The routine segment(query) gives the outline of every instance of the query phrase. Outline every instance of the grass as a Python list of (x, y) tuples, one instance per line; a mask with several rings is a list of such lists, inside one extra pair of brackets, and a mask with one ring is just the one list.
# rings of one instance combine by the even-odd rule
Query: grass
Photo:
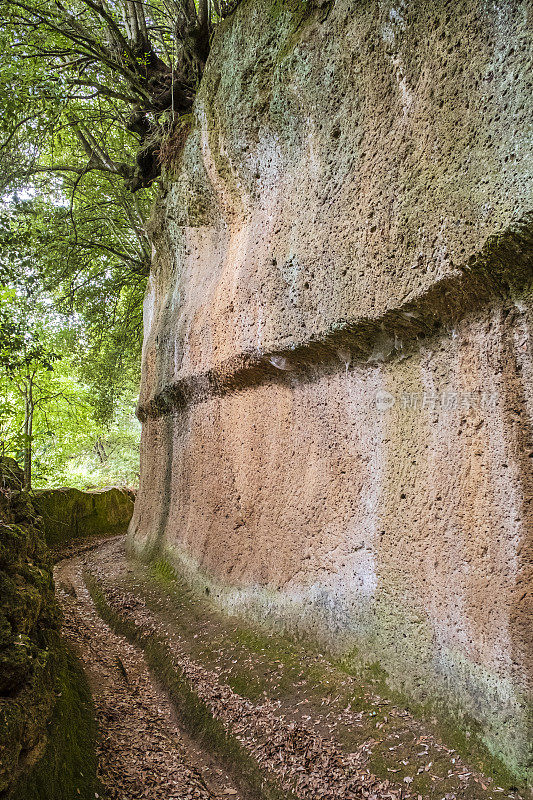
[(30, 772), (22, 778), (8, 796), (10, 800), (93, 800), (97, 794), (104, 798), (104, 794), (96, 776), (97, 764), (96, 746), (97, 728), (91, 694), (82, 669), (72, 651), (63, 643), (57, 657), (57, 687), (58, 697), (48, 733), (48, 740), (44, 754)]

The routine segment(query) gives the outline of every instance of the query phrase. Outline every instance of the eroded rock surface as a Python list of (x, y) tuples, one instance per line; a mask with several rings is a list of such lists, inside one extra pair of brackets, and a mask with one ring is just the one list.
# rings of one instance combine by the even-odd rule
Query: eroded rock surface
[(383, 666), (392, 684), (424, 703), (453, 709), (522, 780), (531, 768), (532, 609), (533, 367), (531, 348), (533, 252), (532, 15), (531, 3), (356, 3), (346, 0), (320, 4), (244, 1), (216, 35), (185, 149), (168, 173), (153, 222), (154, 258), (146, 302), (143, 374), (139, 415), (144, 422), (140, 488), (129, 544), (144, 558), (162, 552), (224, 607), (315, 637), (332, 649)]
[(47, 739), (47, 728), (55, 703), (55, 671), (59, 637), (59, 609), (55, 602), (51, 563), (38, 518), (28, 495), (24, 492), (4, 490), (0, 495), (0, 797), (12, 786), (22, 773), (29, 770), (43, 754)]
[(47, 544), (52, 547), (63, 546), (74, 540), (87, 537), (120, 535), (126, 532), (133, 513), (135, 497), (134, 491), (118, 487), (111, 487), (107, 489), (84, 491), (74, 488), (49, 489), (39, 490), (34, 493), (34, 503), (42, 518)]

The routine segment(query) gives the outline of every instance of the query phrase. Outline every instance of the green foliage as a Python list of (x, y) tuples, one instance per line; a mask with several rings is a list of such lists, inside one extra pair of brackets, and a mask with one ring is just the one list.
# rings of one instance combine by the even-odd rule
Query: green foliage
[[(77, 246), (69, 239), (73, 234), (66, 224), (67, 209), (35, 199), (20, 201), (12, 197), (0, 217), (0, 269), (3, 279), (0, 285), (0, 439), (5, 452), (22, 462), (30, 444), (33, 457), (34, 486), (69, 484), (82, 488), (120, 482), (136, 485), (138, 473), (139, 424), (134, 417), (134, 398), (138, 381), (141, 328), (140, 306), (143, 286), (138, 277), (129, 283), (112, 255), (92, 252), (80, 266), (73, 257)], [(28, 431), (26, 423), (29, 387), (31, 391), (32, 429)]]
[(55, 328), (63, 327), (63, 338), (70, 330), (71, 344), (81, 339), (76, 349), (83, 376), (98, 392), (102, 418), (110, 414), (116, 389), (137, 374), (142, 332), (142, 300), (150, 259), (149, 245), (143, 226), (147, 200), (137, 196), (134, 201), (124, 192), (121, 198), (111, 192), (104, 194), (100, 185), (78, 191), (72, 205), (51, 202), (54, 198), (21, 201), (14, 197), (4, 204), (0, 218), (0, 274), (4, 274), (4, 291), (10, 292), (18, 305), (23, 298), (28, 312), (25, 316), (24, 327), (32, 309), (38, 311), (37, 318), (41, 320), (43, 313), (50, 323), (55, 312)]
[[(123, 394), (116, 400), (111, 422), (103, 423), (97, 420), (89, 386), (80, 383), (68, 357), (57, 363), (46, 384), (49, 399), (36, 413), (33, 438), (34, 487), (55, 486), (73, 486), (81, 489), (101, 487), (116, 484), (134, 486), (138, 485), (140, 425), (134, 414), (134, 389), (130, 386), (130, 395)], [(22, 462), (23, 438), (21, 434), (24, 413), (18, 396), (3, 384), (7, 402), (0, 410), (0, 437), (6, 453)]]
[(126, 398), (122, 397), (117, 404), (117, 409), (112, 422), (107, 426), (88, 420), (88, 427), (85, 431), (76, 426), (71, 439), (67, 437), (67, 430), (58, 438), (49, 452), (51, 461), (46, 465), (45, 481), (41, 484), (51, 487), (71, 486), (82, 489), (99, 488), (112, 485), (137, 486), (139, 481), (139, 450), (141, 426), (134, 414), (133, 398), (130, 398), (130, 404), (126, 406)]
[(26, 298), (17, 294), (16, 290), (12, 287), (0, 287), (0, 367), (14, 382), (26, 375), (43, 370), (52, 372), (54, 363), (59, 357), (45, 340), (45, 334), (30, 308)]

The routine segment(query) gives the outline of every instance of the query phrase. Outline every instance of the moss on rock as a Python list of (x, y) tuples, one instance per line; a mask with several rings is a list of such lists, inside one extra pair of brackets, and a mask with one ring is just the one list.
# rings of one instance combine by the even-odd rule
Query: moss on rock
[(55, 601), (51, 561), (29, 496), (22, 492), (14, 492), (5, 505), (0, 523), (0, 794), (8, 789), (21, 771), (40, 755), (46, 739), (46, 724), (51, 715), (55, 700), (53, 681), (53, 655), (59, 644), (60, 614)]
[(75, 539), (93, 536), (118, 535), (126, 533), (133, 511), (135, 495), (132, 490), (115, 487), (91, 491), (83, 491), (73, 488), (42, 490), (35, 492), (34, 503), (42, 518), (46, 541), (49, 546), (63, 545)]
[(96, 796), (104, 797), (96, 773), (97, 766), (96, 745), (97, 729), (91, 695), (83, 671), (73, 654), (62, 645), (56, 653), (56, 674), (55, 687), (57, 699), (48, 729), (47, 740), (42, 756), (11, 790), (7, 800), (71, 800), (75, 798), (91, 800)]
[(18, 464), (15, 459), (5, 456), (0, 456), (0, 489), (20, 490), (23, 488), (24, 480), (24, 472)]
[(96, 786), (95, 723), (88, 689), (82, 672), (71, 654), (67, 652), (60, 636), (60, 611), (55, 599), (51, 557), (46, 545), (41, 521), (28, 494), (10, 487), (1, 494), (0, 517), (0, 797), (9, 800), (70, 800), (74, 797), (94, 799)]

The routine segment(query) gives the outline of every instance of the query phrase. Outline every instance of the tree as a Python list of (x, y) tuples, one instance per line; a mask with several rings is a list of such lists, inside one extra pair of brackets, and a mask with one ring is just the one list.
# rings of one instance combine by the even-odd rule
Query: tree
[(24, 411), (22, 436), (24, 479), (25, 488), (29, 490), (32, 484), (32, 450), (34, 418), (36, 409), (41, 408), (53, 398), (53, 393), (47, 381), (42, 380), (44, 374), (53, 370), (53, 364), (59, 357), (57, 353), (43, 341), (43, 334), (29, 318), (28, 309), (22, 298), (16, 296), (15, 292), (4, 289), (0, 295), (2, 302), (0, 309), (0, 365), (7, 380), (23, 400)]
[(68, 324), (77, 341), (72, 353), (73, 366), (82, 380), (90, 384), (93, 409), (101, 419), (109, 420), (115, 408), (115, 400), (125, 387), (138, 382), (142, 327), (142, 304), (150, 255), (147, 238), (143, 226), (143, 215), (147, 212), (142, 198), (134, 197), (122, 188), (122, 197), (117, 198), (113, 185), (105, 194), (99, 180), (94, 186), (90, 180), (71, 205), (58, 192), (51, 200), (35, 198), (20, 201), (13, 197), (0, 210), (0, 271), (9, 286), (39, 306), (44, 299), (64, 325)]
[[(2, 0), (3, 17), (8, 21), (3, 44), (12, 51), (12, 73), (5, 76), (3, 105), (11, 113), (3, 115), (5, 133), (3, 145), (4, 158), (16, 173), (22, 167), (16, 146), (24, 142), (28, 172), (68, 173), (81, 177), (96, 169), (122, 179), (133, 192), (150, 185), (161, 173), (160, 150), (163, 139), (170, 134), (180, 117), (189, 113), (204, 69), (214, 25), (237, 4), (212, 0), (127, 0)], [(56, 161), (57, 137), (71, 149), (70, 158)], [(15, 87), (17, 100), (11, 95)]]
[(35, 472), (37, 484), (76, 485), (82, 488), (91, 485), (106, 485), (118, 481), (132, 485), (138, 478), (138, 466), (140, 425), (133, 415), (137, 381), (125, 366), (119, 386), (110, 382), (103, 363), (99, 366), (99, 375), (103, 385), (112, 388), (104, 393), (104, 407), (100, 396), (82, 378), (80, 364), (86, 361), (83, 350), (85, 339), (83, 321), (75, 329), (71, 317), (59, 315), (50, 299), (39, 291), (40, 299), (33, 307), (37, 313), (27, 315), (26, 296), (18, 296), (12, 284), (9, 288), (0, 289), (0, 439), (3, 453), (11, 455), (24, 464), (26, 487), (31, 488)]
[[(118, 480), (133, 483), (137, 474), (139, 426), (133, 415), (138, 382), (142, 323), (140, 308), (145, 279), (134, 270), (124, 270), (122, 258), (97, 245), (79, 249), (71, 225), (68, 205), (33, 198), (22, 201), (13, 196), (0, 209), (0, 384), (0, 437), (8, 453), (28, 465), (27, 473), (35, 472), (37, 483), (60, 481), (82, 486), (106, 484)], [(103, 227), (102, 220), (85, 218), (77, 234), (82, 241)], [(108, 457), (105, 462), (95, 463), (91, 454), (100, 439)], [(102, 244), (120, 245), (112, 238), (112, 227), (102, 232)]]

